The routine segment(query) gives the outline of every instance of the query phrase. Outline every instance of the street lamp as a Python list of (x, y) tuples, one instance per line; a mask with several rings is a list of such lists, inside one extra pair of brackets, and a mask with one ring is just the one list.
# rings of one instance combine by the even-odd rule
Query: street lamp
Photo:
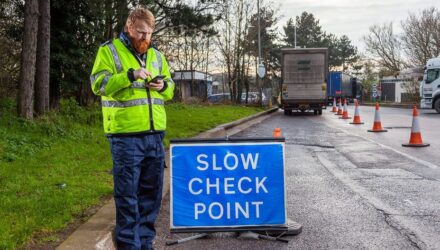
[(259, 0), (257, 0), (257, 8), (258, 26), (258, 62), (257, 73), (260, 78), (262, 78), (265, 76), (266, 70), (264, 65), (261, 61), (261, 43), (260, 24), (260, 13)]

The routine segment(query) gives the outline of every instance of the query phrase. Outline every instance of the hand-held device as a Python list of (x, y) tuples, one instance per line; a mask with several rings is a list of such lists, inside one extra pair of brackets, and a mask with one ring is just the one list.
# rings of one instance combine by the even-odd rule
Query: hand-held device
[(167, 76), (163, 75), (158, 75), (156, 76), (149, 81), (148, 80), (148, 84), (153, 83), (157, 83), (158, 80), (161, 80), (165, 78)]

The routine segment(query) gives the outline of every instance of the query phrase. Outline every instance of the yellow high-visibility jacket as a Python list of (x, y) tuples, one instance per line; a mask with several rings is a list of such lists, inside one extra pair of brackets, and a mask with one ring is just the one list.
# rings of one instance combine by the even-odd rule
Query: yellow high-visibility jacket
[(145, 81), (138, 80), (130, 82), (127, 72), (130, 70), (136, 70), (141, 68), (141, 64), (133, 53), (123, 44), (119, 38), (104, 44), (99, 48), (91, 74), (90, 79), (93, 92), (97, 95), (101, 96), (104, 132), (109, 135), (149, 133), (166, 130), (166, 116), (164, 104), (165, 101), (172, 99), (174, 92), (175, 85), (171, 77), (168, 64), (164, 56), (157, 50), (150, 47), (146, 53), (146, 69), (152, 74), (152, 78), (158, 75), (165, 75), (164, 83), (165, 87), (160, 91), (149, 89), (145, 87)]

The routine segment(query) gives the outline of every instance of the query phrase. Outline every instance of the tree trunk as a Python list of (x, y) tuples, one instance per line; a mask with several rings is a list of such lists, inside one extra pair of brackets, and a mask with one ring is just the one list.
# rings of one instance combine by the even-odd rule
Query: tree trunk
[(40, 115), (49, 110), (49, 85), (50, 51), (50, 0), (39, 0), (39, 7), (40, 15), (38, 25), (38, 34), (37, 51), (36, 60), (35, 95), (35, 108), (36, 114)]
[(106, 27), (105, 32), (105, 36), (106, 40), (109, 40), (113, 38), (113, 23), (114, 25), (113, 18), (114, 8), (112, 0), (106, 0), (105, 3), (105, 14), (106, 12), (105, 23)]
[(126, 20), (129, 14), (129, 10), (127, 7), (128, 5), (127, 0), (119, 0), (114, 4), (116, 5), (114, 9), (115, 9), (116, 15), (116, 25), (114, 29), (113, 30), (117, 33), (121, 32), (124, 27), (126, 23)]
[(25, 3), (25, 9), (24, 32), (22, 46), (22, 62), (20, 76), (18, 99), (18, 116), (28, 119), (33, 119), (33, 99), (34, 91), (35, 71), (38, 24), (39, 13), (38, 4), (38, 0), (27, 0)]
[(90, 87), (90, 83), (88, 82), (84, 82), (79, 86), (79, 90), (77, 92), (77, 97), (76, 99), (78, 103), (82, 106), (88, 106), (92, 104), (97, 99), (96, 97), (93, 93)]
[(61, 91), (61, 83), (52, 81), (50, 83), (49, 95), (50, 93), (50, 108), (51, 110), (55, 110), (59, 108), (60, 107)]
[(60, 36), (61, 29), (56, 29), (57, 25), (67, 23), (64, 21), (66, 16), (65, 12), (68, 11), (64, 9), (55, 1), (51, 1), (50, 3), (52, 11), (50, 15), (51, 37), (52, 45), (50, 48), (50, 54), (52, 57), (50, 61), (50, 67), (49, 96), (49, 100), (50, 110), (55, 110), (59, 108), (61, 95), (61, 82), (63, 78), (63, 75), (61, 67), (63, 66), (59, 57), (59, 55), (57, 59), (57, 54), (61, 54), (60, 49), (56, 44), (61, 44), (64, 40)]

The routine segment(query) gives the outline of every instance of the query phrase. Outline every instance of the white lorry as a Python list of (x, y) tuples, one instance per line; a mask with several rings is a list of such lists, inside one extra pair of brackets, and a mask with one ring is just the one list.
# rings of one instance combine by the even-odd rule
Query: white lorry
[(425, 69), (423, 79), (420, 85), (420, 90), (421, 102), (420, 104), (421, 108), (430, 109), (435, 109), (440, 114), (440, 57), (436, 57), (438, 58), (433, 58), (428, 60)]
[(281, 63), (283, 84), (282, 82), (281, 106), (284, 110), (284, 114), (288, 115), (295, 111), (299, 111), (304, 112), (308, 110), (312, 111), (316, 114), (322, 115), (322, 109), (326, 107), (326, 85), (328, 73), (328, 48), (285, 48), (281, 50), (282, 52), (282, 58)]

